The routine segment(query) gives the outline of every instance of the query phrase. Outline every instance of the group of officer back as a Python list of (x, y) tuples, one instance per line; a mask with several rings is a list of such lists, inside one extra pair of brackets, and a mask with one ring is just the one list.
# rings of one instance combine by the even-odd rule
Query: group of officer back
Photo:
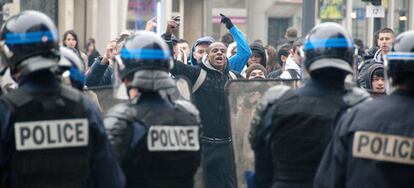
[[(200, 123), (197, 110), (190, 102), (182, 100), (172, 100), (169, 91), (177, 87), (169, 74), (172, 64), (168, 45), (158, 36), (149, 32), (137, 32), (124, 42), (114, 65), (119, 80), (126, 88), (130, 101), (110, 108), (103, 122), (95, 105), (77, 90), (62, 84), (59, 75), (66, 70), (73, 75), (70, 80), (76, 86), (81, 79), (73, 67), (77, 60), (60, 54), (70, 53), (59, 48), (56, 26), (45, 14), (34, 11), (24, 11), (8, 20), (1, 28), (0, 39), (1, 69), (8, 68), (20, 88), (2, 96), (0, 102), (0, 187), (194, 187), (194, 175), (200, 162)], [(374, 100), (363, 90), (345, 87), (345, 78), (353, 72), (353, 48), (352, 39), (340, 25), (333, 23), (324, 23), (314, 27), (306, 38), (304, 46), (304, 67), (311, 77), (298, 91), (285, 86), (277, 86), (269, 89), (258, 104), (255, 119), (252, 124), (250, 141), (255, 154), (256, 183), (259, 187), (407, 187), (413, 183), (410, 177), (414, 162), (414, 130), (410, 125), (414, 120), (410, 108), (414, 103), (414, 32), (405, 32), (398, 36), (392, 50), (385, 58), (390, 95)], [(66, 66), (61, 64), (60, 58), (67, 58), (70, 63)]]
[(44, 14), (36, 11), (24, 11), (10, 18), (2, 27), (0, 36), (2, 72), (9, 68), (12, 77), (19, 85), (18, 89), (0, 97), (0, 187), (59, 187), (63, 188), (96, 187), (193, 187), (193, 177), (200, 162), (200, 145), (199, 141), (200, 125), (197, 109), (189, 102), (184, 100), (172, 100), (171, 91), (177, 88), (174, 81), (169, 74), (172, 64), (168, 47), (161, 37), (149, 32), (137, 32), (125, 41), (115, 65), (121, 82), (122, 82), (131, 101), (117, 105), (110, 109), (103, 121), (97, 106), (80, 92), (83, 88), (84, 78), (77, 66), (80, 60), (68, 49), (59, 47), (57, 30), (51, 19)]
[(414, 128), (410, 126), (414, 122), (412, 107), (414, 100), (414, 32), (410, 31), (400, 34), (396, 39), (390, 53), (385, 56), (385, 65), (389, 95), (372, 100), (368, 93), (358, 88), (347, 88), (345, 82), (346, 75), (353, 74), (354, 45), (351, 38), (341, 26), (335, 23), (323, 23), (314, 27), (306, 37), (303, 49), (304, 57), (303, 65), (311, 78), (305, 81), (305, 85), (297, 90), (284, 86), (276, 86), (271, 88), (265, 93), (257, 107), (250, 134), (250, 142), (255, 154), (256, 183), (258, 187), (272, 187), (276, 188), (293, 187), (407, 187), (413, 186), (414, 180), (410, 177), (414, 170), (413, 162)]

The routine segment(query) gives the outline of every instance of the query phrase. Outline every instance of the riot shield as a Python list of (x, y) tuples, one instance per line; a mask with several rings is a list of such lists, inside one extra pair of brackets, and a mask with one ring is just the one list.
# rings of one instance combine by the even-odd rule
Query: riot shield
[(232, 80), (227, 83), (225, 89), (229, 111), (229, 117), (231, 129), (233, 148), (233, 155), (236, 168), (237, 186), (239, 188), (247, 188), (247, 178), (254, 170), (254, 154), (250, 146), (248, 138), (251, 120), (256, 109), (256, 105), (266, 90), (275, 85), (287, 85), (293, 88), (298, 88), (300, 85), (300, 80)]
[[(89, 93), (92, 92), (96, 94), (97, 100), (100, 105), (100, 108), (102, 112), (102, 114), (106, 114), (106, 113), (110, 108), (119, 103), (126, 102), (129, 100), (127, 99), (118, 98), (119, 94), (115, 94), (118, 96), (114, 96), (113, 86), (108, 85), (108, 86), (93, 87), (86, 89), (85, 93)], [(186, 100), (191, 101), (192, 99), (190, 86), (188, 81), (183, 77), (177, 77), (175, 78), (174, 78), (177, 87), (167, 91), (162, 92), (162, 94), (168, 95), (169, 98), (174, 101), (179, 99), (182, 100)], [(127, 93), (126, 87), (123, 91), (125, 96), (127, 96), (126, 91)], [(119, 90), (116, 92), (120, 92), (123, 90)]]
[(121, 99), (114, 97), (113, 87), (110, 85), (107, 86), (103, 86), (93, 87), (86, 89), (86, 91), (95, 93), (97, 97), (98, 103), (99, 103), (102, 114), (106, 114), (106, 113), (110, 108), (119, 103), (126, 102), (129, 100)]

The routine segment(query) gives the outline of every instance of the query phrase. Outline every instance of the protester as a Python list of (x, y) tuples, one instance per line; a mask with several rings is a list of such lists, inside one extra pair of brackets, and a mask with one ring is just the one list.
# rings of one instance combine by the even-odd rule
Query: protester
[(262, 79), (266, 78), (267, 72), (265, 68), (260, 64), (253, 64), (248, 67), (246, 71), (246, 79)]
[(75, 31), (73, 30), (69, 30), (64, 33), (62, 39), (62, 43), (64, 47), (67, 47), (76, 49), (77, 52), (76, 52), (79, 57), (81, 58), (83, 63), (82, 68), (83, 72), (85, 72), (88, 68), (88, 59), (87, 55), (80, 51), (79, 47), (79, 43), (77, 35)]
[(95, 39), (91, 38), (89, 38), (85, 49), (86, 54), (88, 58), (88, 68), (91, 67), (96, 58), (98, 58), (100, 55), (96, 48)]
[(86, 79), (85, 83), (87, 87), (106, 86), (110, 85), (112, 84), (113, 70), (113, 65), (115, 60), (115, 56), (119, 54), (122, 45), (125, 40), (129, 35), (122, 35), (118, 38), (112, 40), (107, 44), (105, 53), (103, 57), (96, 58), (95, 61), (91, 67), (86, 74)]
[(358, 69), (359, 73), (358, 72), (357, 82), (358, 86), (362, 88), (366, 88), (369, 83), (365, 82), (367, 71), (372, 64), (384, 64), (383, 60), (385, 55), (391, 50), (391, 46), (395, 39), (395, 35), (393, 30), (389, 28), (384, 28), (379, 31), (377, 43), (379, 47), (379, 48), (375, 53), (373, 59), (365, 61), (359, 65)]

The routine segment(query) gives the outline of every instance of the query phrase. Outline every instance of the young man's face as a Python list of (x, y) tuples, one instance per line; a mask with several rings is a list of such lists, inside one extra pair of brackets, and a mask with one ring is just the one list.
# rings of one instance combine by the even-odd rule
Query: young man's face
[(194, 51), (193, 54), (194, 58), (198, 61), (200, 61), (205, 54), (207, 54), (207, 50), (209, 46), (208, 44), (200, 44), (196, 46)]
[(391, 33), (379, 33), (379, 37), (377, 42), (378, 44), (378, 45), (382, 51), (383, 54), (387, 54), (390, 51), (392, 43), (394, 42), (394, 35)]
[(182, 43), (178, 43), (178, 47), (183, 50), (185, 51), (183, 52), (185, 52), (187, 57), (188, 57), (190, 53), (190, 49), (188, 43), (184, 42), (180, 42)]
[(259, 53), (255, 52), (254, 51), (248, 60), (248, 65), (255, 64), (255, 63), (260, 64), (261, 62), (261, 55)]
[(375, 74), (372, 80), (372, 85), (373, 91), (378, 92), (385, 92), (385, 81), (384, 77), (375, 76)]
[(262, 70), (258, 69), (254, 70), (250, 73), (250, 74), (248, 78), (249, 79), (265, 78), (264, 72)]
[(212, 66), (216, 69), (220, 70), (224, 70), (225, 67), (227, 63), (227, 56), (226, 58), (227, 47), (222, 43), (216, 42), (218, 43), (215, 43), (211, 44), (210, 49), (208, 56), (211, 66)]

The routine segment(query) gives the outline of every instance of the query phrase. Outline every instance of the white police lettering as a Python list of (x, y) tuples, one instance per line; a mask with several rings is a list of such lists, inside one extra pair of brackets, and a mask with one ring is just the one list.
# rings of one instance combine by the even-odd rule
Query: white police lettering
[(14, 127), (15, 133), (15, 141), (17, 150), (30, 150), (49, 149), (58, 148), (73, 147), (86, 146), (88, 143), (88, 119), (63, 119), (61, 120), (35, 121), (27, 122), (17, 122)]
[(158, 126), (151, 126), (148, 133), (147, 140), (147, 144), (149, 151), (199, 151), (199, 126), (162, 126), (156, 125)]
[(393, 162), (397, 163), (408, 164), (414, 165), (414, 138), (407, 137), (395, 135), (385, 134), (363, 131), (357, 131), (354, 136), (352, 153), (354, 157), (376, 160)]

